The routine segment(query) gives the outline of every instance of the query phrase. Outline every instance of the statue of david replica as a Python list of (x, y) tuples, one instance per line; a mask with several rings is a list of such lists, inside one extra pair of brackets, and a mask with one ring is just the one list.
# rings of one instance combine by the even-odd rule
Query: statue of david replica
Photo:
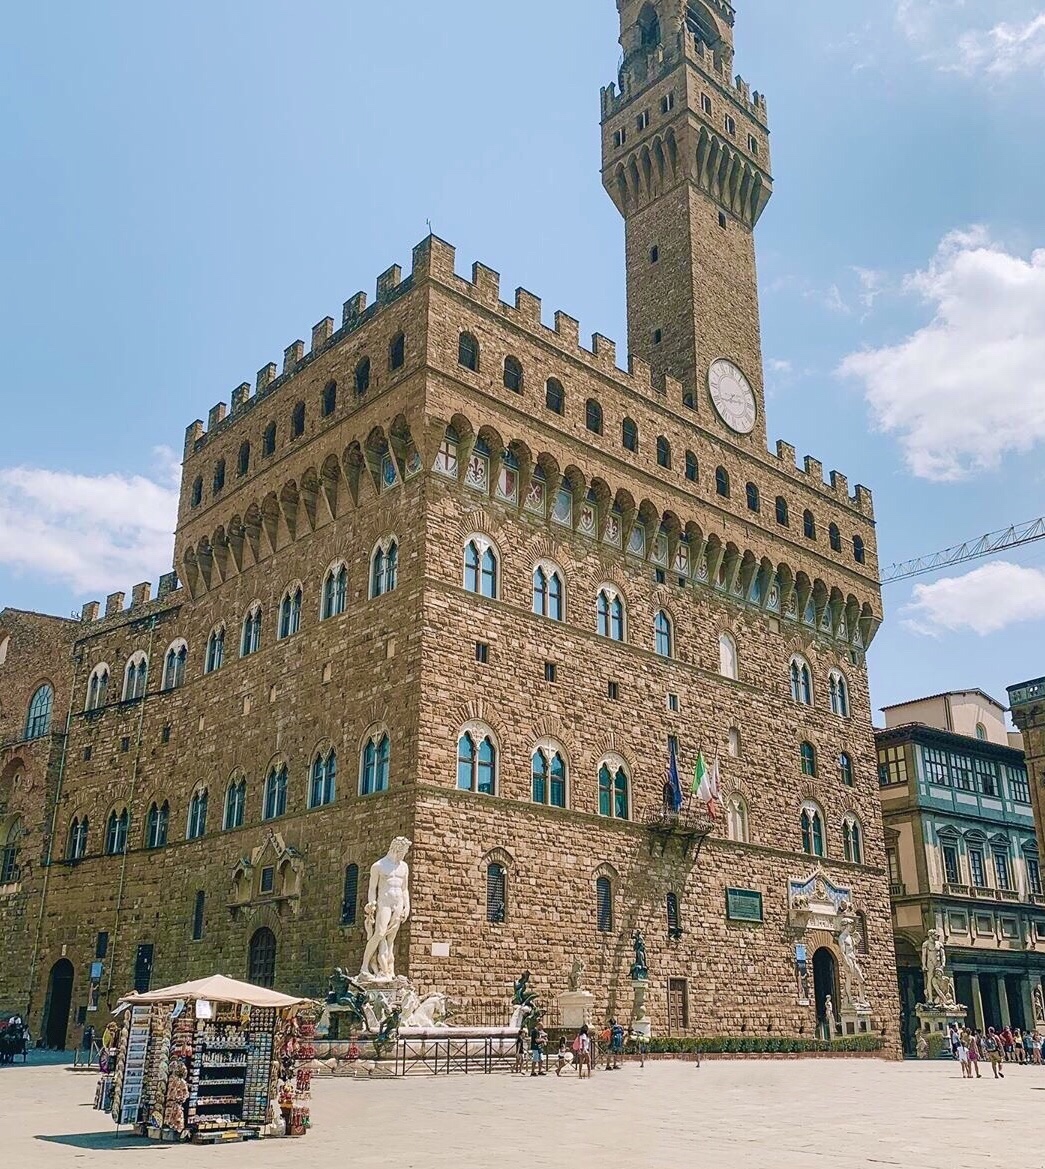
[(365, 922), (367, 941), (362, 960), (360, 978), (366, 982), (392, 984), (395, 980), (394, 946), (399, 930), (410, 916), (409, 869), (405, 859), (412, 842), (404, 837), (397, 837), (391, 843), (388, 854), (371, 867), (367, 902), (365, 909)]

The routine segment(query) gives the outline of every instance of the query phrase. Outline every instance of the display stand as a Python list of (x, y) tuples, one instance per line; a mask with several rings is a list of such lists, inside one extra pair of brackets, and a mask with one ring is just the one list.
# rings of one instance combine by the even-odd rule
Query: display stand
[[(279, 1135), (291, 1128), (273, 1124), (273, 1104), (296, 1061), (296, 1053), (283, 1050), (296, 1028), (295, 1013), (307, 1002), (219, 977), (126, 998), (121, 1004), (124, 1015), (113, 1079), (111, 1113), (118, 1126), (130, 1124), (137, 1133), (161, 1141), (192, 1140), (197, 1143), (213, 1143)], [(307, 1108), (299, 1127), (303, 1132), (309, 1124)]]

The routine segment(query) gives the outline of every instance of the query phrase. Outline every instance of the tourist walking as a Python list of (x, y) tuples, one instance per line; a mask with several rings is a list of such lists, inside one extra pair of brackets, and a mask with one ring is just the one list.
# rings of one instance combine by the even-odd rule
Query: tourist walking
[(980, 1049), (981, 1035), (977, 1032), (970, 1032), (967, 1045), (969, 1054), (970, 1065), (975, 1074), (976, 1079), (982, 1078), (979, 1066), (981, 1059)]
[(592, 1041), (588, 1026), (584, 1024), (581, 1028), (573, 1043), (573, 1051), (578, 1070), (578, 1078), (591, 1078), (592, 1066)]
[(1004, 1060), (1007, 1062), (1013, 1062), (1014, 1058), (1014, 1041), (1012, 1032), (1009, 1027), (1004, 1027), (1000, 1035), (1000, 1041), (1002, 1048)]
[(516, 1074), (525, 1074), (525, 1068), (526, 1048), (528, 1036), (527, 1028), (524, 1026), (519, 1029), (516, 1040), (515, 1049), (515, 1066), (514, 1070)]
[(968, 1048), (966, 1044), (966, 1037), (964, 1033), (959, 1033), (954, 1051), (955, 1058), (960, 1064), (963, 1079), (973, 1079), (972, 1068)]
[(988, 1031), (984, 1044), (984, 1049), (991, 1065), (994, 1078), (1004, 1078), (1004, 1074), (1001, 1070), (1001, 1065), (1003, 1060), (1002, 1041), (992, 1026)]

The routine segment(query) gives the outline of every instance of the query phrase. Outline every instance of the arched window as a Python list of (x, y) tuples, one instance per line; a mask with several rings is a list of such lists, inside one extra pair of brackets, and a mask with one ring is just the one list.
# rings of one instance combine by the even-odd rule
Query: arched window
[(626, 417), (622, 423), (622, 444), (623, 448), (633, 453), (638, 452), (639, 440), (639, 431), (637, 423), (631, 417)]
[(222, 667), (224, 659), (224, 650), (225, 628), (221, 626), (211, 632), (208, 639), (205, 663), (205, 673), (214, 673)]
[(458, 359), (461, 366), (477, 373), (480, 367), (480, 350), (478, 340), (470, 333), (461, 333), (459, 340), (459, 352)]
[(654, 623), (656, 654), (667, 659), (673, 657), (673, 624), (667, 613), (662, 610), (657, 612)]
[(694, 394), (690, 391), (684, 391), (682, 395), (682, 405), (688, 409), (695, 410), (696, 408), (696, 399)]
[(146, 691), (148, 672), (148, 660), (143, 651), (137, 651), (129, 660), (125, 669), (123, 701), (131, 701), (143, 698)]
[(322, 396), (321, 413), (323, 417), (327, 417), (335, 412), (337, 404), (337, 382), (332, 380), (328, 382), (323, 391)]
[(987, 729), (983, 723), (976, 723), (976, 736), (979, 741), (987, 741), (988, 737)]
[(124, 808), (119, 814), (115, 810), (111, 812), (107, 822), (105, 850), (108, 855), (119, 855), (126, 851), (129, 822), (128, 810)]
[(739, 680), (739, 661), (736, 641), (731, 634), (724, 632), (719, 635), (720, 675), (735, 680)]
[(716, 492), (720, 497), (729, 498), (730, 494), (730, 481), (728, 473), (723, 466), (719, 466), (716, 470)]
[(261, 645), (262, 611), (260, 604), (255, 604), (248, 611), (244, 618), (241, 641), (240, 656), (247, 657), (259, 651)]
[(192, 485), (191, 492), (190, 505), (194, 508), (199, 507), (202, 501), (203, 487), (203, 480), (201, 476), (197, 476)]
[(487, 867), (486, 894), (486, 918), (489, 923), (500, 924), (506, 922), (506, 888), (507, 874), (504, 866), (492, 861)]
[(288, 767), (284, 764), (272, 766), (267, 776), (263, 793), (263, 820), (271, 820), (285, 815), (287, 806), (288, 784)]
[(523, 368), (520, 361), (513, 356), (507, 356), (504, 361), (503, 372), (503, 384), (505, 388), (515, 393), (523, 392), (524, 377)]
[(390, 371), (395, 371), (401, 369), (405, 363), (405, 336), (401, 331), (394, 336), (389, 345), (389, 367)]
[(253, 985), (268, 988), (275, 987), (275, 977), (277, 945), (274, 933), (268, 927), (260, 927), (251, 937), (248, 954), (248, 981)]
[(492, 734), (483, 728), (469, 728), (461, 733), (458, 743), (457, 789), (492, 796), (496, 794), (497, 766), (497, 750)]
[(863, 833), (861, 823), (853, 816), (849, 816), (844, 819), (842, 828), (843, 840), (843, 851), (845, 860), (857, 864), (863, 864)]
[(656, 443), (657, 457), (657, 462), (659, 466), (666, 469), (670, 469), (672, 464), (670, 443), (667, 438), (663, 436), (659, 436)]
[(815, 520), (812, 512), (808, 509), (803, 512), (803, 530), (805, 538), (812, 540), (816, 540), (817, 536)]
[(596, 892), (596, 928), (599, 933), (612, 933), (614, 920), (613, 907), (613, 892), (611, 878), (604, 875), (598, 877), (595, 882)]
[(561, 383), (556, 379), (552, 378), (546, 382), (546, 405), (549, 410), (561, 416), (565, 414), (565, 391)]
[(386, 732), (378, 732), (367, 741), (361, 753), (360, 776), (360, 795), (365, 796), (375, 794), (389, 790), (390, 740)]
[(286, 592), (281, 601), (279, 615), (278, 639), (283, 640), (297, 633), (300, 628), (301, 611), (303, 596), (302, 587), (296, 586)]
[(398, 565), (398, 542), (393, 538), (377, 545), (371, 557), (370, 598), (374, 599), (394, 591), (397, 585)]
[(174, 643), (168, 648), (164, 661), (164, 669), (162, 683), (162, 689), (167, 691), (179, 688), (183, 685), (188, 651), (186, 643), (182, 640)]
[(246, 779), (233, 779), (226, 790), (223, 820), (223, 830), (230, 830), (242, 827), (245, 819), (246, 797)]
[(346, 866), (344, 874), (342, 907), (341, 912), (341, 926), (347, 926), (356, 925), (358, 906), (358, 891), (359, 869), (357, 864), (353, 863)]
[(70, 826), (66, 854), (68, 860), (79, 860), (87, 855), (89, 824), (88, 816), (84, 816), (82, 819), (74, 818)]
[(746, 486), (746, 500), (748, 510), (755, 513), (759, 513), (761, 508), (760, 493), (758, 487), (753, 483), (749, 482)]
[(155, 849), (165, 846), (168, 838), (169, 822), (169, 803), (165, 800), (162, 805), (153, 802), (147, 814), (146, 829), (146, 849)]
[(237, 474), (242, 477), (248, 473), (250, 468), (251, 449), (251, 445), (249, 441), (244, 441), (241, 445), (239, 449), (237, 461)]
[(741, 843), (748, 843), (748, 816), (746, 804), (742, 796), (738, 793), (734, 793), (726, 801), (725, 810), (727, 833), (730, 840)]
[(270, 456), (274, 454), (276, 448), (277, 428), (274, 420), (267, 425), (263, 435), (263, 455)]
[(326, 754), (318, 753), (312, 762), (308, 805), (310, 809), (328, 805), (334, 803), (336, 791), (337, 757), (336, 752), (332, 747)]
[(18, 855), (20, 842), (23, 832), (21, 819), (17, 816), (7, 824), (6, 830), (0, 829), (0, 886), (12, 884), (20, 880), (20, 870), (18, 862)]
[(322, 619), (326, 620), (344, 613), (347, 605), (348, 572), (344, 563), (332, 567), (325, 576), (322, 605)]
[(225, 484), (226, 474), (226, 464), (224, 459), (219, 459), (215, 465), (213, 476), (213, 494), (217, 494), (223, 490)]
[(599, 592), (597, 602), (597, 631), (599, 635), (619, 642), (625, 641), (625, 619), (626, 615), (624, 603), (617, 590), (605, 585)]
[(817, 805), (811, 803), (803, 806), (800, 818), (802, 849), (807, 855), (823, 858), (826, 854), (823, 814)]
[(106, 701), (110, 675), (108, 665), (100, 664), (93, 669), (89, 680), (85, 710), (90, 711), (97, 710), (103, 707)]
[(489, 541), (479, 535), (470, 539), (466, 545), (464, 555), (464, 587), (468, 592), (496, 600), (498, 593), (498, 562), (496, 553)]
[(847, 787), (854, 787), (854, 771), (851, 757), (848, 753), (842, 752), (839, 756), (838, 764), (841, 783)]
[(586, 422), (586, 428), (592, 432), (601, 435), (603, 432), (603, 411), (601, 406), (597, 400), (593, 399), (588, 399), (586, 403), (586, 410), (585, 414)]
[(354, 375), (354, 383), (356, 395), (361, 397), (367, 393), (370, 387), (371, 381), (371, 363), (369, 357), (364, 357), (356, 364)]
[(678, 895), (672, 891), (666, 894), (666, 915), (667, 933), (670, 940), (676, 941), (680, 940), (684, 932), (681, 926), (680, 909)]
[(685, 476), (688, 481), (693, 482), (697, 482), (699, 474), (699, 467), (696, 454), (691, 450), (687, 450), (685, 456)]
[(727, 743), (728, 755), (733, 758), (740, 758), (742, 746), (741, 733), (739, 728), (734, 726), (729, 729)]
[(854, 535), (853, 540), (853, 553), (855, 562), (859, 564), (864, 564), (866, 557), (864, 539), (858, 535)]
[(810, 777), (814, 777), (818, 774), (817, 761), (817, 756), (815, 747), (809, 741), (802, 741), (800, 748), (800, 761), (802, 774)]
[(833, 523), (829, 526), (829, 542), (831, 550), (837, 552), (842, 552), (842, 544), (840, 531), (837, 525)]
[(811, 671), (807, 662), (801, 656), (796, 656), (791, 659), (790, 666), (790, 680), (792, 699), (797, 703), (808, 706), (812, 705), (812, 688)]
[(561, 572), (557, 567), (550, 565), (537, 565), (533, 575), (533, 612), (556, 621), (565, 621), (565, 592)]
[(564, 754), (558, 744), (550, 742), (538, 745), (533, 751), (531, 761), (531, 794), (533, 802), (560, 808), (566, 808), (568, 804), (568, 768)]
[(598, 774), (599, 792), (599, 815), (624, 820), (630, 819), (630, 778), (626, 767), (622, 760), (606, 759), (600, 766)]
[(306, 413), (305, 402), (299, 401), (294, 407), (292, 413), (292, 438), (297, 438), (303, 436), (305, 429)]
[(787, 503), (783, 496), (776, 497), (775, 509), (776, 521), (778, 525), (786, 527), (789, 526), (789, 512)]
[(848, 685), (845, 676), (838, 670), (831, 670), (829, 677), (829, 685), (830, 707), (833, 713), (841, 717), (848, 718), (850, 713)]
[(208, 808), (208, 795), (207, 788), (196, 790), (191, 798), (190, 803), (186, 834), (186, 840), (194, 840), (200, 838), (205, 834)]

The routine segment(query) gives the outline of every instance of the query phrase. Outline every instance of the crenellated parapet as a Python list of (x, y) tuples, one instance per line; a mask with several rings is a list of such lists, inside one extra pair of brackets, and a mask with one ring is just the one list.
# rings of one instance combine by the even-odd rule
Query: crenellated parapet
[(128, 619), (136, 620), (150, 616), (179, 603), (181, 599), (181, 585), (176, 571), (160, 575), (155, 598), (152, 593), (152, 582), (141, 582), (133, 586), (129, 605), (126, 600), (126, 593), (121, 591), (113, 592), (106, 597), (103, 607), (100, 601), (89, 601), (82, 606), (79, 620), (82, 626), (92, 626), (107, 622)]

